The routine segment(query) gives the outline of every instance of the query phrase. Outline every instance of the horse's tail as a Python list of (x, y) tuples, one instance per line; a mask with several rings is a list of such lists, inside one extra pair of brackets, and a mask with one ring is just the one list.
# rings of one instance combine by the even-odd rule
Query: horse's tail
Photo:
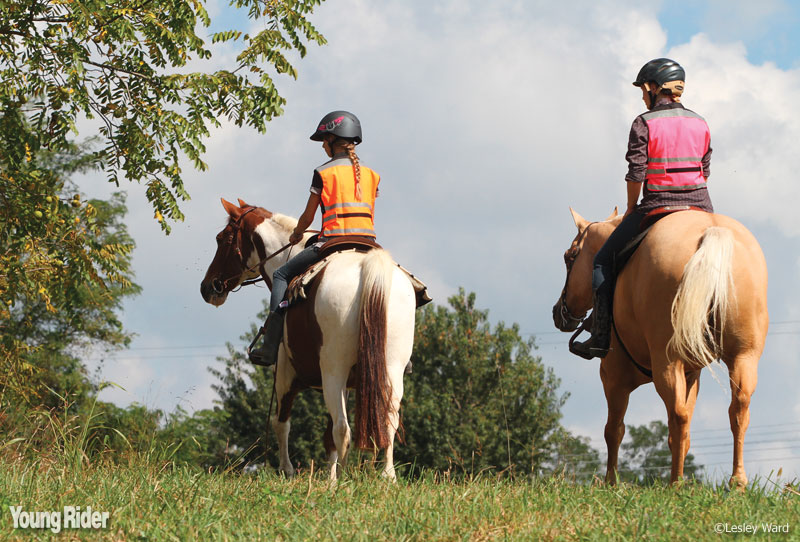
[(390, 291), (395, 264), (386, 250), (374, 249), (367, 253), (362, 262), (361, 273), (362, 290), (359, 313), (358, 366), (358, 382), (356, 391), (355, 444), (359, 449), (385, 448), (389, 445), (388, 416), (391, 403), (391, 391), (387, 370), (386, 350), (387, 334), (387, 299)]
[(708, 227), (702, 236), (697, 250), (684, 267), (684, 273), (672, 305), (671, 317), (674, 333), (668, 344), (668, 350), (680, 357), (686, 363), (699, 368), (706, 366), (721, 357), (724, 326), (734, 292), (732, 285), (732, 269), (734, 238), (731, 230), (723, 227)]

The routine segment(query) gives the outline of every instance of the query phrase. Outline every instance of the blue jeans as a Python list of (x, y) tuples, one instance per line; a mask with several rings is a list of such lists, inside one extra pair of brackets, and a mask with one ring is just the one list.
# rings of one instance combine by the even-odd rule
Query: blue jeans
[(318, 246), (312, 245), (299, 253), (288, 261), (274, 272), (272, 279), (273, 283), (270, 300), (270, 312), (274, 312), (279, 306), (284, 297), (290, 280), (321, 259)]
[(601, 286), (606, 285), (612, 289), (616, 279), (615, 261), (618, 254), (640, 231), (640, 224), (646, 215), (635, 211), (624, 219), (612, 233), (596, 255), (594, 259), (594, 265), (592, 279), (592, 289), (596, 292)]

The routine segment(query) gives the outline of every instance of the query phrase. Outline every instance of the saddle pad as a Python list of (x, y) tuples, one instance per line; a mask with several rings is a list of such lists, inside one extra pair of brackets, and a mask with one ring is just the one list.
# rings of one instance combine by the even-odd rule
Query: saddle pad
[[(330, 254), (314, 264), (301, 274), (296, 277), (291, 281), (287, 291), (286, 298), (291, 306), (301, 301), (306, 298), (306, 289), (326, 266), (336, 257), (340, 254), (354, 252), (364, 252), (355, 248), (351, 248)], [(396, 264), (409, 278), (415, 291), (416, 299), (416, 306), (420, 307), (432, 301), (427, 292), (427, 286), (420, 280), (407, 270), (398, 264)]]

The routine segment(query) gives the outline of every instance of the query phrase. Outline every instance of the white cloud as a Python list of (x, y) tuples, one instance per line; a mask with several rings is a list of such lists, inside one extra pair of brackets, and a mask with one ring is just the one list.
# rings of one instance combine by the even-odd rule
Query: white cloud
[(800, 70), (781, 70), (770, 63), (758, 67), (746, 61), (746, 50), (742, 44), (722, 45), (714, 43), (700, 33), (687, 44), (675, 48), (668, 53), (682, 61), (687, 69), (686, 105), (706, 117), (710, 125), (713, 151), (709, 189), (718, 212), (773, 224), (792, 236), (800, 236), (800, 224), (793, 211), (794, 202), (800, 199), (800, 186), (796, 181), (792, 157), (796, 152), (796, 142), (800, 136), (800, 115), (794, 105), (800, 100)]

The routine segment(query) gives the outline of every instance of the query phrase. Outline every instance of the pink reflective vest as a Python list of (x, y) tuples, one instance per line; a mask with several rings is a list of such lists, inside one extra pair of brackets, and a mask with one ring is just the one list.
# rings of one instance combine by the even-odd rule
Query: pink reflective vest
[(702, 166), (702, 158), (708, 151), (710, 143), (710, 134), (708, 126), (703, 118), (690, 110), (678, 108), (648, 112), (641, 116), (648, 126), (648, 162), (645, 179), (647, 189), (653, 191), (666, 191), (693, 190), (705, 187), (706, 183)]

